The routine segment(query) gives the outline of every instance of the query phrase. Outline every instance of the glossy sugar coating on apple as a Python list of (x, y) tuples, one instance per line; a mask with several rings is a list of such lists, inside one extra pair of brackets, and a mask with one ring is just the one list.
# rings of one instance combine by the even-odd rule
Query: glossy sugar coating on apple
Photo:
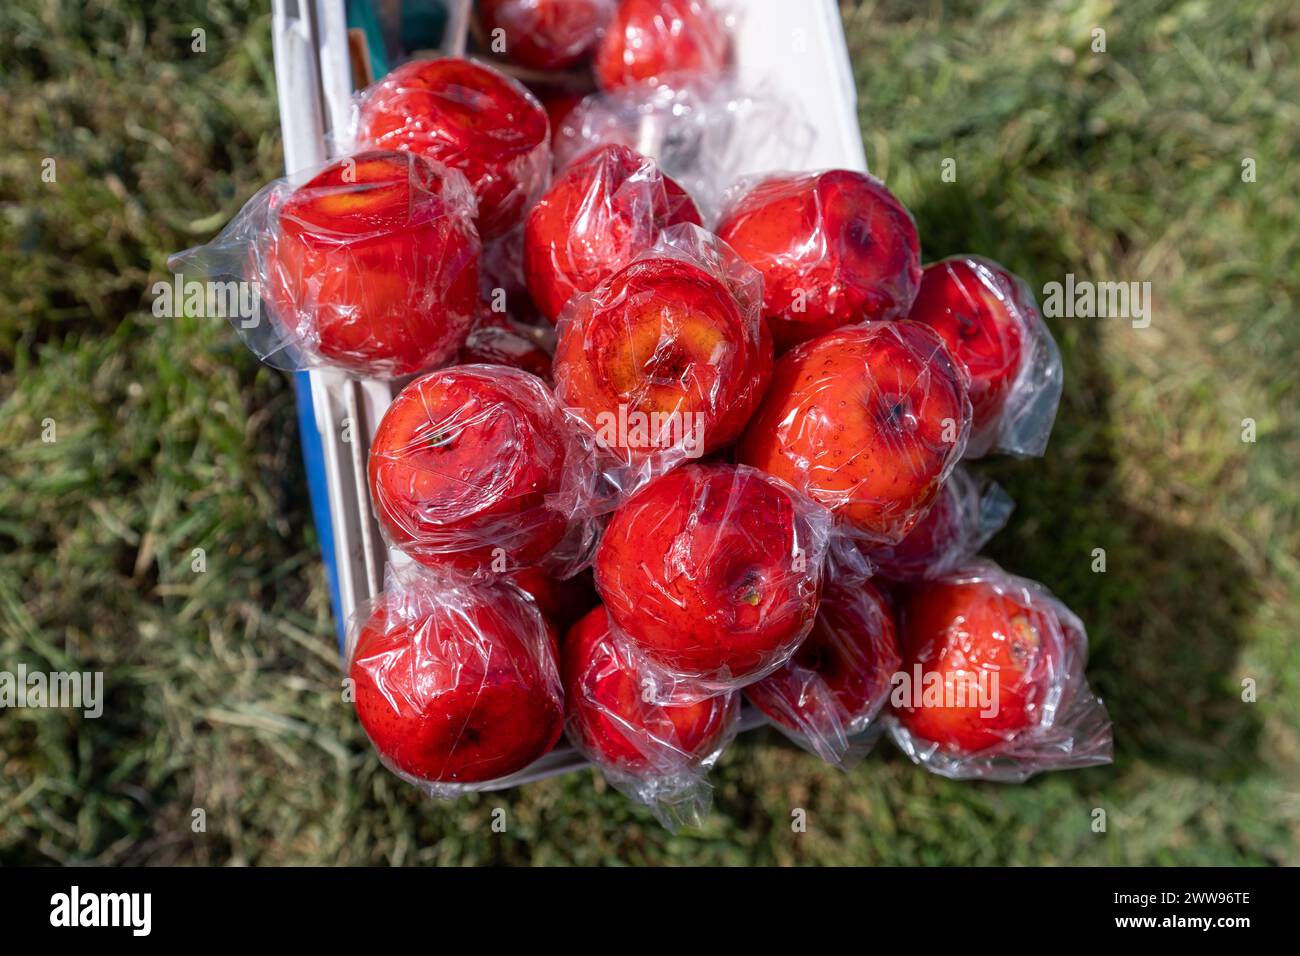
[(383, 593), (357, 635), (349, 667), (358, 719), (386, 764), (399, 773), (434, 790), (493, 780), (522, 770), (551, 749), (563, 731), (563, 705), (555, 638), (536, 606), (514, 588), (413, 577)]
[(829, 523), (827, 515), (787, 486), (754, 469), (722, 464), (689, 464), (654, 479), (630, 497), (612, 516), (596, 554), (596, 585), (615, 626), (648, 661), (668, 673), (714, 689), (730, 689), (756, 680), (782, 664), (809, 632), (818, 604)]
[(895, 739), (913, 759), (946, 776), (1020, 781), (1041, 770), (1085, 766), (1110, 762), (1111, 730), (1104, 706), (1090, 691), (1083, 673), (1088, 643), (1081, 622), (1040, 584), (1007, 574), (990, 561), (974, 561), (941, 578), (916, 584), (909, 589), (899, 613), (903, 663), (890, 701), (897, 719)]
[(716, 232), (765, 277), (765, 308), (778, 353), (843, 325), (906, 317), (921, 278), (919, 239), (911, 215), (878, 179), (849, 170), (784, 174), (765, 177), (727, 205)]
[(363, 143), (389, 149), (411, 150), (464, 172), (478, 201), (477, 227), (484, 240), (504, 234), (520, 220), (529, 206), (546, 187), (550, 171), (549, 123), (542, 105), (519, 82), (483, 64), (456, 58), (411, 61), (394, 70), (361, 95), (359, 107), (359, 137)]
[(637, 653), (611, 633), (605, 607), (597, 606), (573, 627), (562, 642), (561, 667), (569, 739), (586, 755), (601, 767), (636, 776), (679, 776), (699, 771), (717, 754), (731, 729), (738, 709), (732, 694), (722, 694), (700, 700), (659, 699), (645, 693), (645, 681), (659, 681), (658, 676), (648, 676)]
[(886, 597), (867, 580), (846, 578), (829, 583), (825, 588), (812, 631), (786, 664), (745, 690), (750, 701), (792, 739), (830, 763), (844, 767), (855, 738), (865, 732), (888, 699), (892, 678), (901, 662), (892, 609)]
[(903, 540), (895, 546), (872, 549), (868, 558), (878, 575), (892, 581), (912, 581), (940, 576), (974, 556), (988, 539), (1004, 525), (1014, 507), (1010, 497), (996, 484), (976, 477), (959, 465), (947, 479), (931, 507)]
[(1016, 394), (1035, 387), (1025, 374), (1036, 353), (1034, 339), (1047, 334), (1032, 297), (1024, 283), (999, 265), (981, 257), (967, 256), (946, 259), (927, 266), (908, 318), (926, 324), (940, 334), (954, 356), (965, 365), (969, 373), (973, 420), (967, 457), (979, 457), (998, 447), (1008, 407), (1030, 397)]
[(548, 389), (537, 377), (505, 366), (465, 365), (436, 371), (409, 384), (387, 409), (374, 437), (369, 454), (369, 484), (376, 515), (390, 543), (419, 562), (433, 568), (451, 568), (485, 577), (539, 565), (562, 575), (571, 556), (565, 550), (584, 521), (594, 471), (590, 447), (570, 423)]
[(898, 321), (844, 327), (799, 346), (777, 361), (768, 393), (737, 447), (737, 460), (785, 480), (834, 512), (843, 530), (870, 544), (896, 544), (917, 524), (962, 454), (971, 416), (964, 369), (957, 365), (936, 333), (921, 324)]
[(622, 0), (596, 51), (594, 64), (597, 81), (603, 90), (611, 92), (638, 86), (708, 82), (723, 74), (731, 61), (731, 40), (725, 19), (708, 0)]
[(527, 216), (524, 240), (524, 272), (528, 288), (540, 311), (553, 323), (576, 292), (588, 292), (655, 242), (663, 228), (682, 223), (700, 224), (699, 210), (677, 183), (660, 173), (653, 161), (624, 146), (610, 145), (589, 152), (565, 170)]
[(391, 377), (409, 374), (448, 360), (463, 344), (478, 307), (477, 271), (481, 245), (471, 223), (474, 200), (461, 174), (407, 153), (370, 150), (334, 163), (295, 191), (271, 193), (271, 225), (256, 244), (257, 268), (273, 317), (286, 344), (302, 354), (303, 364), (339, 367), (364, 376)]
[(567, 69), (580, 65), (589, 59), (615, 9), (616, 0), (479, 0), (477, 7), (484, 27), (494, 41), (499, 35), (504, 41), (504, 53), (511, 61), (537, 70), (550, 71)]
[(667, 230), (656, 245), (587, 294), (575, 296), (560, 318), (554, 368), (556, 391), (564, 405), (591, 425), (598, 444), (620, 461), (638, 470), (637, 482), (688, 459), (702, 457), (734, 441), (755, 410), (772, 375), (772, 345), (761, 315), (761, 281), (756, 273), (714, 237), (689, 224)]

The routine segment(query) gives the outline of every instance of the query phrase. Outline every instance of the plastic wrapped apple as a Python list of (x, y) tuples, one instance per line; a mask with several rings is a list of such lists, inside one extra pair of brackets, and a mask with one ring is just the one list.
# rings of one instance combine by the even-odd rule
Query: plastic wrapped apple
[(502, 235), (517, 223), (546, 186), (550, 172), (549, 122), (541, 104), (520, 83), (483, 64), (457, 58), (412, 61), (402, 65), (359, 95), (358, 136), (363, 143), (383, 148), (410, 150), (464, 172), (478, 201), (477, 226), (484, 240)]
[(847, 326), (797, 347), (777, 361), (768, 393), (737, 447), (738, 460), (785, 480), (834, 512), (843, 531), (868, 544), (895, 545), (917, 524), (963, 453), (971, 418), (965, 371), (953, 359), (936, 333), (919, 323), (904, 321)]
[(386, 410), (371, 444), (368, 473), (372, 501), (380, 526), (392, 544), (422, 564), (487, 577), (537, 566), (563, 578), (580, 570), (588, 557), (594, 532), (589, 512), (595, 469), (591, 446), (584, 432), (572, 424), (544, 384), (534, 376), (506, 366), (466, 365), (439, 370), (410, 383)]
[(357, 716), (387, 767), (434, 795), (450, 796), (522, 770), (553, 747), (563, 730), (563, 695), (559, 676), (555, 636), (532, 601), (515, 588), (433, 576), (408, 568), (406, 572), (390, 573), (385, 592), (359, 611), (354, 623), (349, 667)]
[(610, 145), (593, 150), (565, 170), (527, 216), (524, 238), (524, 272), (528, 289), (541, 312), (553, 323), (575, 293), (591, 291), (597, 284), (629, 263), (638, 253), (654, 244), (663, 228), (682, 223), (700, 224), (700, 214), (691, 199), (677, 184), (660, 172), (653, 161), (624, 146)]
[(865, 756), (879, 734), (873, 732), (875, 718), (887, 701), (892, 679), (900, 660), (892, 609), (887, 598), (866, 579), (851, 578), (833, 581), (825, 588), (813, 629), (786, 664), (744, 691), (751, 702), (793, 741), (833, 765), (846, 770)]
[(741, 186), (737, 195), (726, 203), (716, 233), (765, 277), (765, 308), (778, 353), (841, 326), (871, 320), (890, 320), (907, 316), (921, 278), (918, 235), (911, 215), (878, 179), (856, 171), (834, 170), (817, 173), (775, 174)]
[(1024, 282), (993, 261), (976, 256), (951, 257), (927, 266), (908, 318), (932, 327), (969, 371), (973, 419), (966, 457), (975, 458), (996, 451), (1025, 456), (1041, 455), (1047, 446), (1059, 401), (1063, 377), (1059, 352), (1038, 311), (1032, 292)]
[(1043, 770), (1075, 768), (1111, 762), (1111, 727), (1103, 703), (1091, 691), (1086, 681), (1087, 637), (1081, 621), (1040, 584), (1008, 574), (990, 561), (974, 561), (936, 580), (921, 582), (910, 588), (898, 616), (904, 663), (891, 699), (896, 720), (891, 729), (896, 743), (915, 761), (943, 776), (1019, 782)]
[(772, 344), (761, 314), (761, 281), (756, 273), (716, 238), (696, 226), (684, 225), (665, 230), (656, 244), (587, 294), (574, 297), (560, 318), (554, 368), (557, 396), (593, 429), (598, 445), (632, 472), (615, 482), (628, 491), (687, 459), (702, 457), (735, 440), (759, 403), (772, 373)]
[(648, 661), (674, 677), (697, 682), (700, 688), (712, 691), (730, 690), (760, 678), (785, 662), (811, 628), (820, 596), (822, 567), (829, 531), (829, 515), (785, 484), (751, 468), (720, 464), (688, 464), (653, 480), (629, 498), (611, 517), (595, 559), (596, 584), (615, 627)]
[(169, 265), (179, 272), (199, 270), (213, 280), (248, 282), (270, 308), (270, 322), (259, 315), (231, 317), (244, 342), (268, 365), (289, 369), (333, 367), (366, 377), (392, 378), (447, 362), (463, 344), (478, 309), (478, 269), (481, 247), (472, 222), (474, 199), (461, 173), (404, 152), (368, 151), (332, 163), (295, 189), (282, 179), (262, 189), (212, 243), (174, 255)]
[[(561, 662), (568, 737), (621, 791), (651, 808), (666, 826), (695, 822), (707, 811), (710, 793), (704, 777), (734, 732), (739, 709), (736, 697), (727, 693), (702, 699), (689, 695), (679, 701), (658, 674), (649, 676), (638, 654), (611, 632), (605, 607), (596, 607), (573, 627), (562, 643)], [(656, 694), (646, 694), (646, 681), (654, 682)]]
[(479, 0), (478, 9), (484, 27), (494, 40), (498, 35), (504, 40), (505, 54), (511, 61), (537, 70), (550, 71), (568, 69), (579, 65), (589, 59), (615, 9), (616, 0)]
[(620, 0), (618, 7), (596, 51), (594, 64), (597, 81), (604, 91), (615, 91), (637, 86), (656, 86), (662, 84), (703, 83), (721, 76), (729, 65), (731, 57), (731, 37), (726, 20), (709, 0)]

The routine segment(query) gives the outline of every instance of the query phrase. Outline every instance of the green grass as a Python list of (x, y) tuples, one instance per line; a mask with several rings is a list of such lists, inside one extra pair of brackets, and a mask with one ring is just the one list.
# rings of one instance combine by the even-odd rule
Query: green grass
[[(718, 809), (702, 829), (671, 836), (588, 771), (452, 805), (429, 802), (379, 768), (341, 697), (328, 600), (305, 496), (289, 380), (256, 364), (221, 323), (152, 317), (147, 286), (165, 273), (165, 254), (210, 236), (281, 163), (267, 15), (264, 3), (21, 2), (0, 8), (0, 210), (0, 668), (104, 670), (109, 697), (102, 720), (33, 709), (0, 714), (0, 862), (193, 863), (1300, 863), (1300, 566), (1300, 511), (1296, 309), (1300, 264), (1294, 158), (1300, 150), (1300, 10), (1281, 3), (865, 3), (845, 8), (869, 161), (916, 213), (928, 259), (968, 249), (1002, 260), (1037, 288), (1070, 272), (1084, 279), (1152, 282), (1156, 313), (1146, 331), (1115, 320), (1054, 320), (1066, 365), (1066, 394), (1046, 458), (984, 465), (1019, 502), (1012, 523), (989, 550), (1011, 570), (1044, 580), (1088, 622), (1094, 650), (1090, 674), (1116, 721), (1115, 766), (1046, 776), (1020, 787), (941, 781), (884, 748), (847, 777), (761, 731), (729, 749), (715, 775)], [(791, 833), (792, 809), (809, 811), (808, 833)], [(193, 28), (205, 28), (208, 53), (189, 52)], [(492, 808), (507, 808), (508, 832), (492, 833)], [(1258, 682), (1258, 703), (1239, 700), (1244, 677)], [(1257, 160), (1257, 183), (1241, 182), (1242, 158)], [(1106, 28), (1107, 53), (1089, 50), (1095, 26)], [(958, 182), (940, 180), (943, 158), (957, 159)], [(1107, 573), (1089, 570), (1096, 547), (1107, 549)], [(57, 183), (41, 181), (43, 158), (56, 159)], [(1107, 810), (1107, 832), (1091, 831), (1092, 809)], [(1245, 417), (1257, 420), (1258, 441), (1240, 441)], [(192, 548), (206, 549), (207, 571), (191, 571)], [(206, 811), (206, 832), (193, 832), (194, 809)], [(45, 420), (54, 419), (57, 441), (41, 441)]]

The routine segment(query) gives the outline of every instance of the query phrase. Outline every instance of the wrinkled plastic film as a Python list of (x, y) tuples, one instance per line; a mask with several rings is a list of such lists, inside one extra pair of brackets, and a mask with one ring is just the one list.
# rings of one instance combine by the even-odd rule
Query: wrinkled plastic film
[(470, 333), (460, 352), (460, 364), (478, 364), (505, 365), (528, 372), (549, 383), (551, 378), (555, 336), (553, 330), (545, 327), (520, 323), (506, 314), (488, 311)]
[(356, 140), (375, 147), (413, 151), (463, 172), (478, 201), (477, 227), (485, 240), (504, 234), (515, 226), (547, 186), (551, 167), (549, 121), (540, 103), (522, 84), (486, 64), (459, 58), (411, 61), (395, 69), (377, 83), (357, 95)]
[(869, 321), (888, 321), (907, 317), (921, 280), (919, 241), (913, 217), (882, 182), (867, 174), (844, 169), (815, 172), (773, 173), (744, 179), (727, 191), (716, 233), (764, 276), (765, 310), (778, 354), (842, 326)]
[(664, 228), (682, 223), (700, 224), (700, 213), (688, 194), (675, 182), (662, 174), (653, 161), (624, 146), (611, 145), (594, 149), (562, 172), (528, 216), (524, 227), (523, 270), (529, 292), (542, 314), (554, 323), (575, 294), (588, 292), (632, 261), (639, 253), (653, 245)]
[(434, 367), (453, 357), (464, 341), (477, 311), (477, 277), (480, 243), (473, 226), (474, 198), (461, 174), (418, 157), (396, 152), (368, 151), (333, 162), (296, 189), (281, 179), (260, 190), (212, 243), (174, 255), (168, 262), (173, 271), (207, 276), (206, 289), (224, 292), (230, 286), (257, 309), (253, 314), (230, 314), (230, 321), (247, 346), (266, 364), (282, 369), (337, 368), (365, 377), (390, 378)]
[(1006, 523), (1014, 508), (1014, 502), (998, 484), (959, 465), (944, 483), (933, 504), (909, 534), (897, 546), (873, 549), (868, 556), (876, 573), (890, 581), (908, 581), (941, 576), (973, 557)]
[(777, 361), (768, 392), (737, 446), (737, 460), (779, 477), (835, 513), (838, 530), (871, 546), (896, 545), (920, 520), (963, 454), (969, 430), (971, 413), (965, 369), (955, 362), (937, 334), (917, 322), (872, 322), (841, 328), (797, 347)]
[(820, 596), (823, 567), (831, 524), (829, 514), (781, 481), (744, 466), (688, 464), (655, 479), (630, 497), (611, 517), (595, 559), (596, 584), (610, 616), (611, 629), (643, 655), (645, 672), (678, 694), (711, 694), (734, 690), (762, 678), (786, 662), (812, 628)]
[(648, 675), (642, 655), (610, 630), (605, 609), (598, 607), (567, 634), (562, 651), (562, 667), (566, 698), (566, 725), (569, 739), (622, 793), (650, 808), (667, 828), (698, 824), (709, 808), (712, 797), (706, 775), (736, 732), (739, 704), (735, 694), (706, 696), (683, 692), (682, 682), (664, 682), (662, 675)]
[(868, 581), (858, 578), (844, 578), (827, 584), (812, 631), (787, 663), (764, 679), (746, 688), (746, 695), (781, 733), (830, 764), (847, 770), (866, 756), (882, 730), (877, 717), (888, 700), (893, 675), (901, 662), (890, 601)]
[(804, 166), (816, 139), (815, 131), (779, 93), (765, 88), (740, 89), (733, 80), (714, 84), (644, 87), (586, 97), (568, 113), (553, 133), (555, 161), (559, 170), (596, 147), (613, 144), (628, 147), (654, 158), (664, 172), (681, 185), (700, 203), (706, 222), (715, 222), (739, 169), (759, 150), (773, 169), (796, 169)]
[(473, 583), (463, 578), (436, 575), (413, 564), (389, 568), (384, 592), (356, 610), (350, 626), (348, 672), (358, 717), (386, 768), (431, 796), (446, 799), (494, 786), (494, 782), (522, 770), (553, 748), (563, 731), (563, 692), (558, 668), (556, 639), (534, 602), (512, 585)]
[(576, 296), (562, 314), (557, 329), (554, 377), (558, 399), (591, 428), (607, 462), (609, 477), (626, 495), (674, 466), (709, 455), (735, 440), (755, 410), (771, 376), (772, 346), (761, 316), (761, 278), (712, 234), (690, 224), (662, 231), (656, 243), (587, 294)]
[(893, 714), (889, 726), (892, 739), (914, 761), (942, 777), (1021, 782), (1040, 772), (1100, 765), (1112, 761), (1112, 730), (1104, 704), (1091, 690), (1086, 679), (1087, 637), (1082, 622), (1041, 584), (1009, 574), (983, 558), (939, 578), (914, 585), (900, 610), (899, 624), (903, 642), (903, 665), (891, 699)]
[(1040, 456), (1045, 450), (1052, 428), (1062, 388), (1063, 372), (1058, 348), (1039, 312), (1033, 293), (1024, 281), (990, 260), (976, 256), (959, 256), (927, 265), (910, 317), (930, 325), (943, 336), (956, 358), (968, 367), (974, 416), (966, 457), (974, 458), (997, 452), (1019, 456)]
[(597, 529), (591, 505), (597, 474), (589, 435), (562, 410), (541, 379), (515, 368), (489, 365), (462, 365), (432, 373), (409, 384), (387, 409), (371, 444), (368, 473), (374, 511), (388, 542), (420, 563), (483, 578), (535, 567), (561, 578), (572, 576), (589, 563)]

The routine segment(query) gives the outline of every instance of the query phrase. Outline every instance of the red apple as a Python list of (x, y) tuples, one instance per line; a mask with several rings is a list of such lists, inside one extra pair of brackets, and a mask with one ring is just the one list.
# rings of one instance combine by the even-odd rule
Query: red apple
[(967, 367), (970, 377), (970, 394), (973, 410), (972, 432), (966, 456), (976, 458), (994, 447), (1005, 405), (1030, 354), (1031, 325), (1041, 322), (1031, 298), (1016, 277), (995, 263), (975, 256), (949, 258), (925, 267), (920, 290), (908, 316), (933, 328), (944, 340), (952, 354)]
[(429, 567), (453, 567), (487, 576), (542, 564), (551, 559), (581, 509), (583, 475), (590, 470), (577, 436), (548, 389), (537, 377), (505, 366), (465, 365), (434, 372), (409, 384), (387, 409), (372, 442), (369, 459), (369, 483), (377, 518), (393, 545)]
[(411, 150), (460, 170), (467, 176), (478, 202), (477, 226), (484, 240), (500, 235), (519, 222), (527, 208), (546, 186), (550, 169), (549, 124), (541, 104), (520, 83), (485, 65), (456, 58), (411, 61), (394, 70), (362, 95), (359, 114), (360, 137), (364, 143), (385, 148)]
[(658, 703), (647, 699), (644, 681), (656, 679), (646, 677), (635, 654), (611, 634), (606, 608), (598, 606), (575, 625), (561, 644), (561, 668), (566, 704), (566, 727), (574, 744), (599, 764), (632, 774), (679, 772), (705, 760), (722, 744), (735, 713), (730, 693), (695, 701)]
[(730, 686), (757, 679), (783, 662), (808, 632), (817, 608), (827, 529), (824, 516), (785, 485), (751, 469), (721, 464), (689, 464), (657, 478), (632, 495), (612, 516), (595, 559), (596, 586), (615, 625), (652, 663), (677, 676)]
[(777, 361), (767, 396), (738, 445), (738, 460), (781, 478), (832, 510), (846, 529), (875, 544), (896, 544), (910, 531), (933, 500), (964, 448), (971, 415), (964, 370), (956, 364), (935, 332), (919, 323), (903, 321), (844, 327), (797, 347)]
[(419, 582), (385, 594), (358, 634), (349, 668), (358, 719), (385, 762), (398, 772), (427, 783), (464, 784), (493, 780), (523, 769), (552, 748), (562, 732), (563, 700), (556, 659), (555, 639), (537, 608), (520, 593), (507, 587), (438, 582), (435, 586)]
[(917, 584), (910, 591), (900, 614), (903, 657), (902, 673), (910, 679), (906, 706), (895, 708), (901, 723), (911, 735), (953, 754), (971, 754), (1004, 744), (1039, 724), (1053, 683), (1061, 678), (1064, 652), (1062, 624), (1052, 607), (1006, 575), (1006, 580), (987, 575), (956, 575)]
[(749, 700), (771, 720), (833, 764), (845, 758), (851, 736), (862, 733), (887, 700), (892, 680), (900, 661), (892, 609), (884, 596), (867, 580), (841, 580), (826, 587), (812, 631), (787, 664), (745, 690)]
[(664, 251), (647, 253), (588, 293), (574, 298), (560, 320), (555, 363), (556, 392), (565, 406), (589, 423), (601, 445), (627, 464), (639, 465), (651, 460), (670, 468), (682, 456), (698, 458), (734, 441), (759, 403), (771, 375), (773, 349), (759, 310), (761, 284), (753, 270), (736, 261), (743, 273)]
[(603, 90), (611, 92), (634, 86), (655, 86), (670, 82), (696, 82), (713, 78), (724, 72), (730, 60), (731, 44), (726, 22), (707, 0), (622, 0), (596, 51), (594, 64), (597, 81)]
[(479, 0), (478, 7), (485, 28), (491, 35), (499, 31), (505, 42), (505, 53), (513, 62), (538, 70), (550, 71), (567, 69), (578, 65), (589, 58), (613, 12), (614, 0)]
[(477, 308), (477, 271), (481, 245), (470, 222), (474, 202), (461, 175), (420, 158), (397, 152), (370, 151), (338, 161), (287, 196), (273, 214), (272, 226), (259, 247), (261, 273), (273, 316), (288, 341), (308, 355), (360, 375), (396, 377), (445, 362), (464, 342)]
[(765, 307), (778, 353), (846, 324), (905, 317), (921, 278), (918, 235), (911, 215), (878, 179), (845, 169), (819, 173), (780, 174), (764, 178), (725, 210), (716, 233), (765, 277)]
[(700, 214), (688, 195), (672, 180), (660, 173), (653, 161), (625, 147), (612, 145), (593, 150), (565, 170), (528, 215), (525, 227), (524, 250), (524, 272), (529, 291), (541, 312), (554, 323), (574, 293), (587, 291), (629, 263), (641, 251), (651, 246), (664, 228), (678, 223), (700, 224)]

